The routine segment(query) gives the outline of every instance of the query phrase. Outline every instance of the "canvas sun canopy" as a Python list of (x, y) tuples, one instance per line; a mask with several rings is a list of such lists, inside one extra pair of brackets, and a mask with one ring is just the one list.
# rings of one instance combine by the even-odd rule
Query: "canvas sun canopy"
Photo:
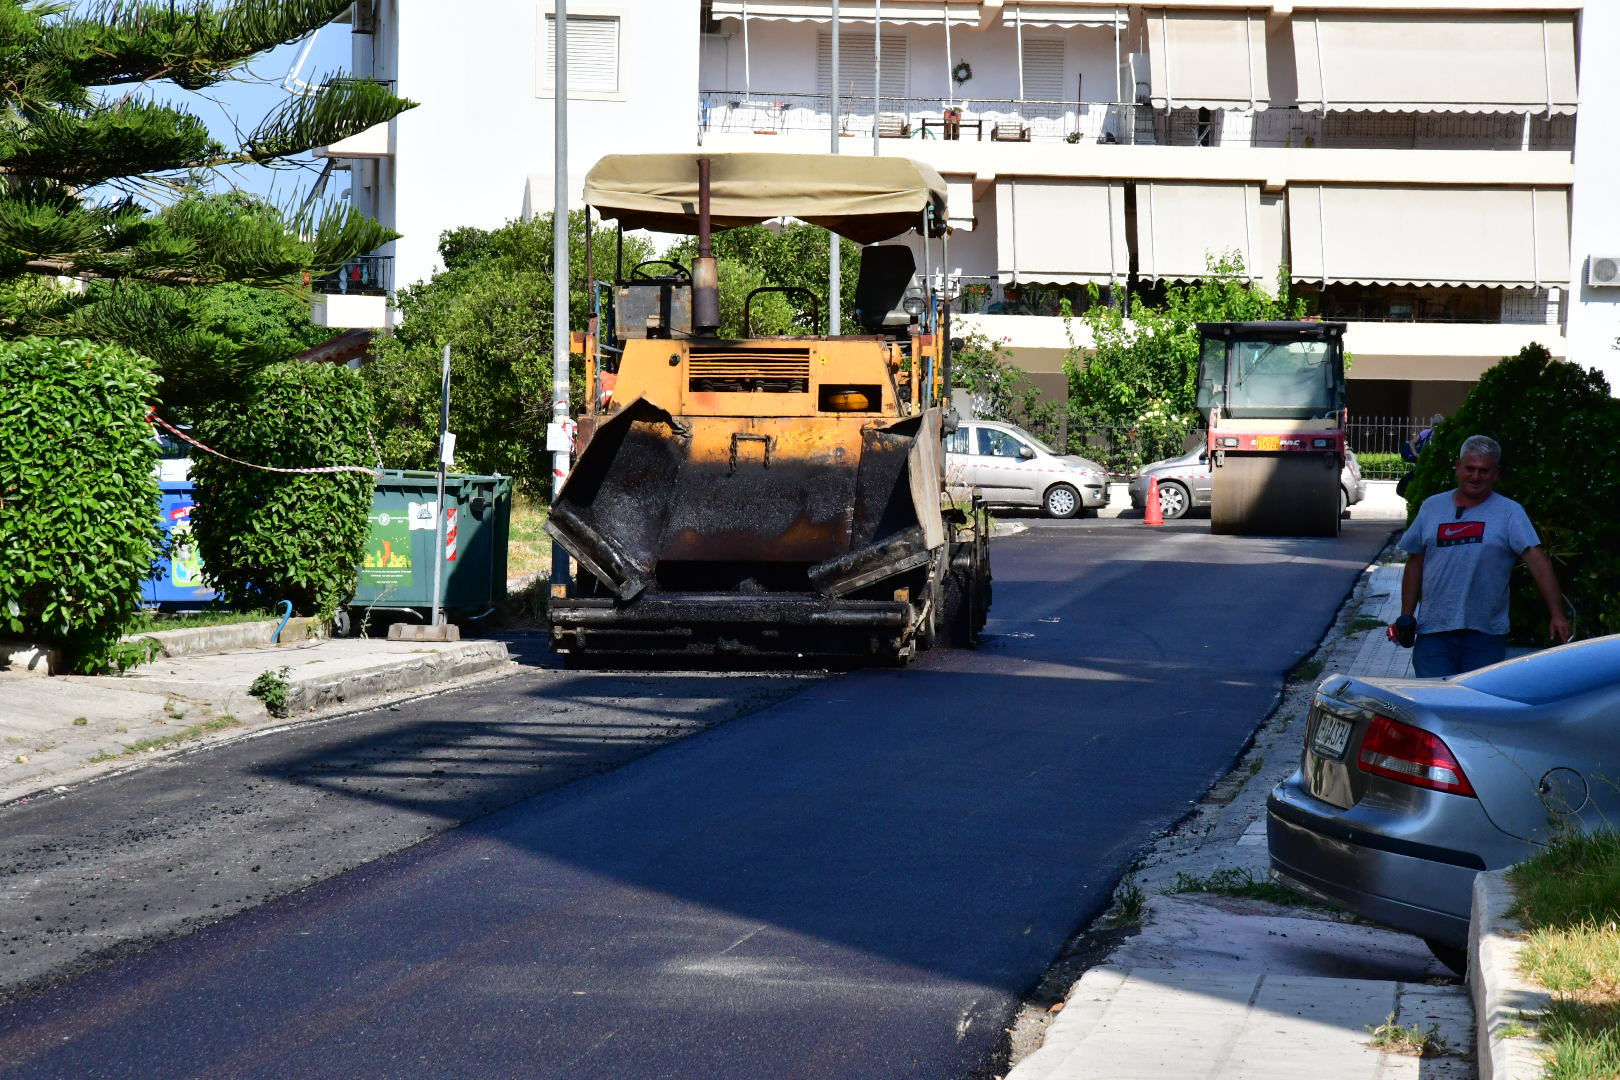
[(1268, 108), (1270, 101), (1264, 12), (1258, 11), (1150, 9), (1143, 11), (1147, 29), (1152, 104), (1157, 108)]
[[(903, 158), (844, 157), (827, 154), (738, 153), (710, 155), (711, 227), (718, 229), (757, 224), (783, 215), (821, 226), (860, 243), (874, 243), (923, 226), (925, 209), (933, 236), (946, 227), (946, 183), (932, 167)], [(617, 219), (625, 228), (694, 234), (698, 228), (698, 154), (651, 154), (605, 156), (586, 174), (585, 201), (605, 218)]]
[(1567, 281), (1570, 245), (1567, 189), (1508, 186), (1289, 184), (1288, 209), (1292, 276), (1297, 280), (1370, 284), (1536, 287)]
[(1298, 12), (1292, 22), (1298, 80), (1298, 105), (1306, 111), (1527, 112), (1559, 114), (1575, 112), (1577, 97), (1574, 13), (1500, 11), (1458, 16), (1448, 12)]
[(1263, 197), (1258, 182), (1137, 181), (1136, 234), (1140, 276), (1146, 279), (1187, 281), (1208, 276), (1208, 257), (1235, 253), (1241, 257), (1248, 280), (1272, 282), (1283, 259), (1283, 215), (1279, 199)]
[[(959, 25), (976, 25), (980, 17), (977, 0), (882, 0), (881, 9), (870, 0), (847, 0), (839, 6), (841, 24), (870, 23), (879, 15), (884, 24), (943, 24), (948, 11), (951, 23)], [(715, 18), (825, 22), (831, 22), (831, 8), (827, 0), (713, 0), (712, 11)]]
[(1122, 181), (1003, 177), (996, 182), (997, 277), (1001, 283), (1085, 284), (1124, 280), (1129, 268), (1124, 185)]

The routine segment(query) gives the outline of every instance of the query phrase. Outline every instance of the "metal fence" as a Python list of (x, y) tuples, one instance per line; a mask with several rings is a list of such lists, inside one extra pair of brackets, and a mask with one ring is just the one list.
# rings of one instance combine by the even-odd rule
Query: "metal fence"
[(1432, 418), (1401, 416), (1368, 416), (1353, 418), (1347, 428), (1347, 438), (1350, 448), (1356, 453), (1363, 478), (1377, 480), (1397, 480), (1406, 473), (1411, 465), (1400, 456), (1403, 444), (1414, 439), (1425, 428), (1431, 426)]

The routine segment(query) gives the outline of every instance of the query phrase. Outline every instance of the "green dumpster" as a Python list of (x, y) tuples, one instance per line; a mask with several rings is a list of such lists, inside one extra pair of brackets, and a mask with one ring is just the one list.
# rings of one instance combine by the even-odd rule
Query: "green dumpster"
[[(427, 621), (434, 605), (434, 551), (438, 519), (434, 512), (439, 474), (429, 471), (384, 470), (377, 482), (369, 515), (369, 531), (355, 595), (349, 604), (352, 624), (372, 613), (394, 612)], [(506, 595), (507, 551), (511, 503), (510, 477), (448, 473), (445, 479), (444, 520), (445, 550), (440, 572), (439, 606), (452, 618), (476, 617), (487, 612)]]

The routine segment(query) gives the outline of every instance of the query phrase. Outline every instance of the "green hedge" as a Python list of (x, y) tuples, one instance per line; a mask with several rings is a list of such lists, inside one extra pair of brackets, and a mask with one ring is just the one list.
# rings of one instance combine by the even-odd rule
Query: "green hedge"
[[(1602, 374), (1568, 362), (1551, 360), (1545, 347), (1533, 344), (1487, 371), (1456, 413), (1439, 426), (1419, 462), (1407, 492), (1410, 517), (1426, 497), (1455, 487), (1454, 466), (1463, 440), (1476, 433), (1492, 437), (1502, 445), (1501, 477), (1497, 490), (1524, 505), (1553, 562), (1565, 594), (1575, 609), (1577, 634), (1584, 637), (1620, 632), (1620, 519), (1614, 510), (1620, 503), (1620, 474), (1610, 466), (1610, 457), (1620, 441), (1620, 407)], [(1521, 564), (1514, 572), (1511, 599), (1512, 639), (1525, 644), (1546, 642), (1546, 610), (1528, 572)]]
[(0, 475), (0, 625), (7, 633), (61, 647), (72, 669), (91, 673), (119, 663), (117, 640), (138, 617), (144, 581), (150, 578), (162, 544), (158, 521), (159, 493), (154, 471), (157, 446), (143, 417), (158, 383), (149, 361), (121, 348), (87, 341), (30, 338), (0, 344)]
[[(268, 608), (290, 599), (297, 614), (329, 617), (353, 595), (366, 536), (374, 479), (362, 473), (280, 473), (263, 471), (199, 452), (190, 470), (197, 499), (191, 522), (207, 578), (230, 605), (241, 608)], [(257, 465), (282, 468), (375, 464), (367, 429), (371, 414), (371, 398), (359, 376), (346, 368), (293, 362), (268, 366), (248, 377), (239, 401), (203, 408), (197, 415), (194, 434), (203, 443), (228, 456)]]

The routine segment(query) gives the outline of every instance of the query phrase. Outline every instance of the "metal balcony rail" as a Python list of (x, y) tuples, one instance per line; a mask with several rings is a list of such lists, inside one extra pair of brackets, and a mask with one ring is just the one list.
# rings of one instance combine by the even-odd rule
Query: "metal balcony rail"
[(386, 295), (392, 292), (393, 256), (368, 255), (356, 257), (328, 275), (315, 279), (311, 283), (312, 291), (319, 294)]
[[(840, 95), (839, 133), (869, 139), (876, 121), (880, 137), (993, 141), (1143, 144), (1221, 147), (1571, 151), (1574, 143), (1575, 116), (1439, 113), (1333, 113), (1323, 116), (1287, 107), (1252, 110), (1155, 109), (1145, 104), (1022, 99), (882, 97), (875, 111), (872, 95)], [(700, 91), (699, 131), (768, 135), (825, 133), (830, 130), (830, 95), (719, 89)], [(954, 120), (946, 116), (949, 109), (959, 110)]]

